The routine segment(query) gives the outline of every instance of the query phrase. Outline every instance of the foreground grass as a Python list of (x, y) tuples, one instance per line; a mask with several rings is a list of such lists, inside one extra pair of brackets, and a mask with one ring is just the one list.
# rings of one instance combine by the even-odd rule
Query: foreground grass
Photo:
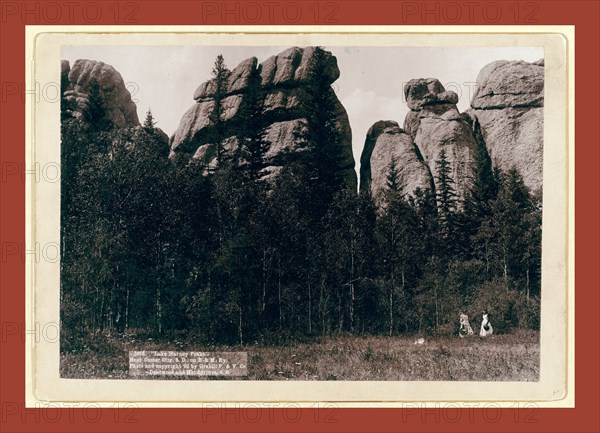
[(476, 337), (461, 339), (457, 337), (426, 338), (425, 344), (417, 345), (414, 336), (339, 336), (322, 338), (310, 343), (298, 343), (282, 346), (210, 346), (194, 344), (174, 335), (159, 340), (141, 335), (111, 336), (100, 335), (90, 338), (80, 350), (61, 354), (61, 376), (73, 378), (128, 378), (128, 351), (133, 350), (215, 351), (246, 351), (248, 355), (248, 376), (236, 379), (255, 380), (387, 380), (410, 381), (430, 380), (453, 381), (537, 381), (539, 377), (539, 333), (534, 331), (521, 331), (512, 334), (496, 335), (483, 339)]

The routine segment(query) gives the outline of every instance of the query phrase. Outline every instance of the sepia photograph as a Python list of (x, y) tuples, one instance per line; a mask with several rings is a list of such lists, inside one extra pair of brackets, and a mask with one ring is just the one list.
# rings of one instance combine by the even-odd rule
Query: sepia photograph
[(540, 379), (541, 306), (545, 296), (542, 277), (545, 52), (542, 46), (342, 46), (335, 45), (235, 46), (70, 45), (60, 46), (60, 377), (67, 379), (124, 379), (275, 381), (437, 381), (536, 382)]
[(268, 431), (524, 430), (592, 430), (597, 355), (594, 344), (596, 259), (594, 199), (598, 180), (594, 98), (598, 26), (590, 19), (599, 8), (580, 1), (561, 8), (553, 1), (476, 3), (365, 1), (203, 2), (132, 1), (122, 2), (7, 2), (2, 9), (2, 69), (2, 206), (2, 288), (2, 422), (9, 430)]

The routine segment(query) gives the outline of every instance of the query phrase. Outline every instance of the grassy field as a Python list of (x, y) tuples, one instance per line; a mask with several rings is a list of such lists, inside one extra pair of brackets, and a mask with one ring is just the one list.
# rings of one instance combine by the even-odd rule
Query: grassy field
[(520, 331), (512, 334), (496, 335), (484, 339), (477, 337), (461, 339), (457, 337), (425, 337), (425, 344), (417, 345), (415, 336), (342, 336), (321, 338), (309, 343), (297, 343), (280, 346), (217, 346), (213, 347), (196, 345), (174, 335), (159, 340), (141, 335), (110, 336), (100, 335), (87, 339), (80, 351), (61, 354), (61, 376), (75, 378), (128, 378), (128, 350), (213, 351), (246, 351), (248, 355), (248, 376), (235, 379), (260, 380), (391, 380), (408, 381), (431, 380), (456, 381), (537, 381), (539, 377), (540, 352), (538, 331)]

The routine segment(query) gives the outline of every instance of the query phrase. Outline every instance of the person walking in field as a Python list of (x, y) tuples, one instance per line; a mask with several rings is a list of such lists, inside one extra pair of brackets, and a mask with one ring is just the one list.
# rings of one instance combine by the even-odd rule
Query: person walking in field
[(481, 325), (480, 333), (480, 337), (485, 337), (490, 336), (493, 334), (493, 330), (487, 310), (483, 310), (483, 319)]

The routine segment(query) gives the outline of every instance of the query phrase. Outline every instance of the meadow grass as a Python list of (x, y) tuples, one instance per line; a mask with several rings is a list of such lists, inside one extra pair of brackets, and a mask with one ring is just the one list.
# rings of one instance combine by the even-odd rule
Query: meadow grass
[(455, 336), (425, 337), (425, 344), (415, 344), (417, 337), (413, 335), (389, 336), (357, 336), (343, 335), (318, 338), (313, 341), (276, 346), (254, 345), (211, 346), (197, 344), (179, 334), (171, 334), (158, 339), (135, 333), (117, 336), (96, 335), (86, 340), (80, 350), (61, 354), (61, 376), (76, 378), (128, 378), (128, 350), (218, 351), (246, 351), (248, 355), (248, 376), (235, 378), (246, 380), (382, 380), (415, 381), (431, 380), (446, 381), (537, 381), (539, 377), (540, 352), (538, 331), (518, 331), (513, 333), (482, 338), (476, 336), (462, 339)]

